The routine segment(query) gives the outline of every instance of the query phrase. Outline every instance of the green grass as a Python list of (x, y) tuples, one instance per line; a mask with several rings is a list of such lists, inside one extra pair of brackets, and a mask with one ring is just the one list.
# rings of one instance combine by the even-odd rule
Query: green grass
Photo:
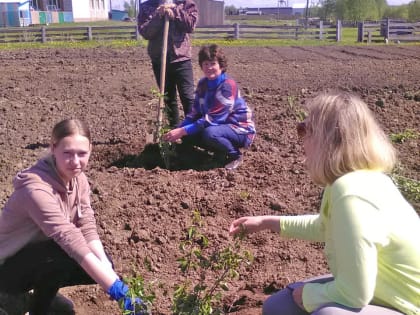
[(408, 129), (404, 131), (399, 133), (392, 133), (390, 136), (391, 141), (394, 143), (403, 143), (408, 140), (413, 139), (417, 139), (420, 137), (420, 133), (415, 130), (411, 129)]
[(42, 43), (38, 42), (16, 43), (8, 43), (0, 44), (0, 50), (29, 49), (59, 48), (84, 49), (102, 47), (118, 48), (131, 47), (146, 47), (146, 41), (142, 40), (138, 41), (134, 40), (123, 40), (97, 41), (92, 40), (92, 41), (65, 42), (54, 42)]
[[(71, 27), (82, 26), (128, 26), (132, 25), (134, 28), (135, 24), (136, 23), (130, 22), (126, 22), (110, 20), (105, 20), (107, 21), (102, 21), (82, 22), (75, 22), (63, 23), (49, 24), (48, 27), (49, 28)], [(34, 26), (37, 27), (42, 27), (40, 26)]]
[[(262, 39), (258, 40), (252, 39), (229, 40), (221, 39), (196, 39), (192, 41), (193, 46), (199, 47), (210, 42), (225, 47), (279, 47), (302, 46), (366, 46), (366, 43), (358, 43), (353, 40), (344, 40), (340, 42), (331, 41), (309, 40), (298, 40)], [(71, 48), (76, 49), (103, 47), (117, 48), (132, 47), (147, 47), (147, 40), (111, 40), (97, 41), (93, 40), (91, 41), (58, 42), (39, 43), (41, 42), (13, 43), (6, 43), (0, 44), (0, 50), (27, 49), (31, 48), (35, 49), (54, 48)], [(405, 43), (400, 45), (420, 45), (420, 43)], [(370, 46), (378, 45), (379, 46), (385, 44), (379, 43), (371, 43)]]
[(415, 179), (405, 177), (396, 173), (395, 173), (391, 175), (391, 176), (396, 184), (404, 196), (409, 202), (413, 204), (418, 203), (420, 202), (420, 182), (415, 180)]
[(282, 26), (283, 25), (295, 26), (296, 25), (296, 21), (295, 19), (283, 20), (279, 20), (273, 17), (274, 18), (272, 18), (250, 19), (245, 16), (229, 16), (229, 18), (225, 20), (225, 24), (232, 24), (237, 23), (241, 25), (243, 24), (250, 25), (267, 25), (271, 26), (276, 25)]
[[(332, 40), (279, 39), (241, 39), (237, 40), (221, 38), (207, 39), (193, 39), (192, 44), (199, 47), (210, 42), (223, 46), (228, 47), (245, 47), (290, 46), (329, 46), (333, 45), (338, 46), (359, 45), (357, 46), (376, 45), (384, 45), (384, 43), (371, 43), (369, 44), (357, 42), (357, 28), (342, 28), (342, 40), (339, 42)], [(0, 50), (9, 49), (36, 48), (83, 48), (106, 47), (118, 48), (125, 47), (146, 47), (147, 41), (142, 39), (138, 41), (134, 40), (121, 40), (83, 41), (38, 43), (34, 42), (20, 43), (6, 43), (0, 44)], [(135, 22), (110, 21), (108, 21), (50, 24), (47, 28), (55, 28), (77, 26), (135, 26)], [(256, 25), (294, 25), (296, 20), (257, 19), (259, 20), (246, 19), (244, 20), (226, 20), (224, 24), (229, 25), (238, 22), (241, 24)], [(404, 43), (398, 45), (420, 45), (419, 41), (412, 43)], [(35, 26), (36, 29), (42, 26)], [(388, 45), (396, 45), (392, 43)]]
[[(261, 39), (257, 40), (253, 39), (226, 40), (221, 39), (215, 39), (210, 42), (226, 47), (258, 47), (281, 46), (287, 47), (290, 46), (317, 46), (346, 45), (354, 45), (358, 43), (352, 42), (351, 44), (342, 42), (338, 43), (334, 41), (308, 40), (276, 39)], [(195, 39), (197, 40), (193, 40), (193, 45), (200, 46), (209, 42), (208, 40)]]

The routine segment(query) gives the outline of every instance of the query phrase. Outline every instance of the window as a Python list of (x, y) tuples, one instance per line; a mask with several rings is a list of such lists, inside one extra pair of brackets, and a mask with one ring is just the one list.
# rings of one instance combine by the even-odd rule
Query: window
[(48, 10), (52, 11), (56, 11), (61, 9), (63, 7), (60, 4), (60, 0), (48, 0)]
[(35, 10), (41, 10), (40, 3), (41, 0), (31, 0), (31, 7)]

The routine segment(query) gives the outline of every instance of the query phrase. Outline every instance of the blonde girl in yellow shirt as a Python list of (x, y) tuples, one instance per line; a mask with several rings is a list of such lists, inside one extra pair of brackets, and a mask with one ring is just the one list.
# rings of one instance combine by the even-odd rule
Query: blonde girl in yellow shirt
[(325, 187), (319, 215), (281, 216), (257, 216), (243, 217), (233, 221), (230, 227), (230, 234), (234, 235), (243, 230), (248, 234), (268, 229), (285, 237), (325, 242), (325, 253), (331, 274), (291, 284), (268, 298), (263, 305), (263, 315), (303, 315), (307, 314), (322, 315), (394, 315), (399, 314), (420, 315), (420, 220), (418, 214), (404, 198), (387, 174), (393, 169), (396, 161), (396, 153), (388, 138), (374, 118), (367, 105), (357, 96), (344, 92), (328, 92), (315, 97), (308, 105), (308, 117), (298, 125), (298, 132), (303, 141), (307, 168), (313, 180)]

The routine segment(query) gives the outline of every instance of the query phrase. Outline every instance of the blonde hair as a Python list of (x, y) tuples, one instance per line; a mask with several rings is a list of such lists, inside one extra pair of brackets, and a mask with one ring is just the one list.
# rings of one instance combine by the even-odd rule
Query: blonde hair
[(377, 122), (365, 102), (353, 94), (345, 92), (325, 92), (312, 99), (307, 106), (308, 114), (306, 121), (308, 135), (311, 146), (311, 152), (306, 158), (306, 163), (310, 174), (314, 181), (323, 185), (332, 184), (336, 179), (349, 172), (364, 169), (377, 170), (390, 173), (396, 162), (396, 152), (389, 139)]

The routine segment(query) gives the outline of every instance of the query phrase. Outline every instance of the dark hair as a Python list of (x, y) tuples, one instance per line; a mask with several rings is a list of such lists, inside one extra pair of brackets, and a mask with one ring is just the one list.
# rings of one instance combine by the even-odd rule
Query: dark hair
[(91, 137), (89, 128), (84, 122), (77, 119), (66, 119), (57, 123), (54, 127), (52, 131), (51, 138), (51, 145), (55, 145), (62, 139), (65, 137), (78, 134), (87, 138), (91, 143)]
[(227, 71), (227, 59), (224, 53), (220, 47), (216, 44), (212, 44), (210, 45), (206, 45), (201, 48), (198, 55), (199, 59), (199, 64), (201, 68), (203, 63), (205, 61), (210, 61), (217, 60), (223, 72)]

